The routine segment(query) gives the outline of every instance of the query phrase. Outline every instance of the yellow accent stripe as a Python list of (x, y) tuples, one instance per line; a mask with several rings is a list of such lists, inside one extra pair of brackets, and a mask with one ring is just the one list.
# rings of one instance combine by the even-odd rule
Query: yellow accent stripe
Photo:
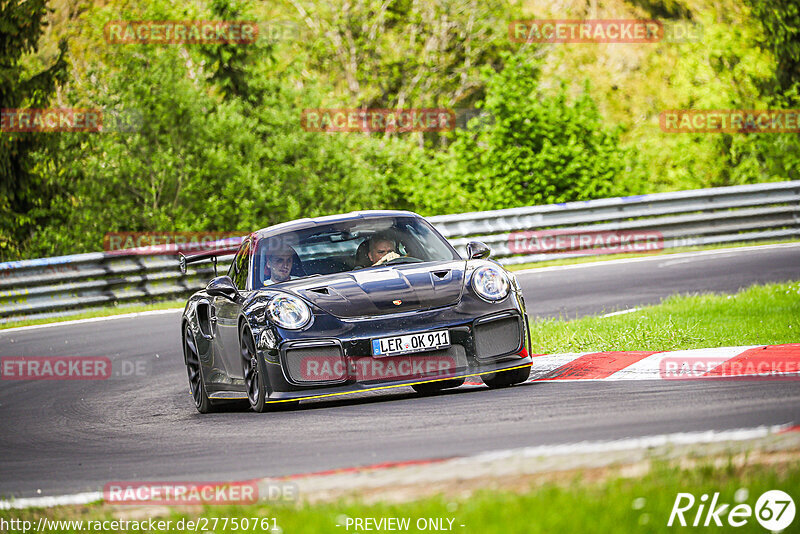
[(532, 363), (493, 371), (484, 371), (484, 372), (438, 379), (410, 383), (382, 386), (352, 391), (331, 393), (305, 397), (288, 399), (274, 400), (265, 400), (265, 402), (270, 404), (284, 402), (292, 402), (302, 400), (306, 400), (359, 393), (401, 387), (407, 387), (418, 384), (429, 383), (450, 380), (458, 378), (467, 378), (495, 372), (502, 372), (527, 367), (531, 367)]

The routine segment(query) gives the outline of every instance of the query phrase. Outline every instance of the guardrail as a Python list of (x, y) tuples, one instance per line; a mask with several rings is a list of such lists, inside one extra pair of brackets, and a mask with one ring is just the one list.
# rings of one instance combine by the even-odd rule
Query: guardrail
[(660, 240), (659, 248), (668, 248), (790, 238), (800, 237), (800, 181), (781, 182), (634, 196), (432, 217), (428, 218), (461, 252), (470, 240), (483, 241), (491, 247), (495, 258), (503, 264), (518, 264), (591, 254), (592, 250), (553, 252), (553, 250), (530, 253), (519, 253), (513, 242), (520, 232), (551, 230), (551, 235), (578, 236), (602, 232), (641, 234), (643, 240), (657, 232)]
[[(597, 247), (572, 247), (568, 238), (592, 237), (602, 233), (628, 236), (631, 245), (645, 246), (658, 236), (658, 248), (800, 238), (800, 180), (586, 201), (440, 216), (428, 218), (462, 254), (469, 240), (483, 241), (492, 248), (494, 258), (506, 265), (598, 254)], [(185, 275), (181, 274), (176, 257), (123, 256), (111, 253), (90, 253), (76, 255), (0, 263), (0, 323), (30, 318), (75, 314), (93, 307), (184, 297), (203, 286), (214, 273), (212, 266), (190, 267)], [(227, 263), (220, 262), (220, 273), (227, 269)]]

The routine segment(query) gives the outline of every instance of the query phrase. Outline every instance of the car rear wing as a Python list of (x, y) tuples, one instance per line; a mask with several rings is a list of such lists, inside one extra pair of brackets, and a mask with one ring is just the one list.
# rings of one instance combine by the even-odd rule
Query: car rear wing
[(235, 254), (240, 246), (238, 245), (224, 248), (216, 248), (195, 253), (190, 254), (178, 253), (180, 269), (181, 273), (185, 275), (187, 271), (187, 265), (193, 263), (204, 261), (210, 261), (213, 263), (214, 267), (215, 276), (218, 276), (217, 269), (218, 258)]

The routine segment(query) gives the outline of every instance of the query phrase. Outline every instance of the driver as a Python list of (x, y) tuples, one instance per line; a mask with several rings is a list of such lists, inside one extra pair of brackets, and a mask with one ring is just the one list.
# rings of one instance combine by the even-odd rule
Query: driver
[(395, 245), (393, 241), (384, 237), (376, 237), (371, 239), (369, 245), (368, 257), (374, 266), (380, 265), (388, 262), (394, 259), (401, 257), (395, 250)]
[(291, 278), (291, 273), (293, 266), (295, 251), (290, 245), (282, 245), (278, 250), (270, 252), (266, 259), (266, 265), (265, 274), (269, 273), (263, 282), (264, 286), (287, 281)]

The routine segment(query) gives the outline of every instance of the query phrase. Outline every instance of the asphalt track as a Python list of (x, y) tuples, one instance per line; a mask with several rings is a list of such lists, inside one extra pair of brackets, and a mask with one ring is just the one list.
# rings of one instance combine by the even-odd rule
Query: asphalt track
[[(234, 412), (200, 416), (192, 406), (180, 350), (178, 312), (0, 333), (0, 356), (108, 356), (118, 371), (126, 363), (144, 362), (133, 375), (100, 381), (0, 381), (0, 497), (54, 495), (98, 490), (110, 481), (220, 481), (284, 475), (387, 462), (459, 456), (497, 449), (643, 436), (657, 434), (800, 423), (800, 388), (795, 381), (724, 381), (537, 382), (504, 390), (464, 389), (424, 398), (406, 388), (344, 400), (310, 402), (295, 409), (267, 414)], [(800, 279), (800, 246), (794, 245), (549, 269), (518, 274), (533, 316), (574, 316), (600, 313), (654, 303), (671, 294), (701, 291), (732, 292), (755, 283)]]

